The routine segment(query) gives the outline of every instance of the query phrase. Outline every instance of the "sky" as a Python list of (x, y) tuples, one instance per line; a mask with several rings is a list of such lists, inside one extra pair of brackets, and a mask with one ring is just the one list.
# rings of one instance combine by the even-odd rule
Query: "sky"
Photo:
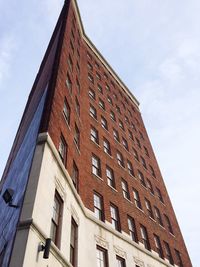
[[(199, 160), (200, 142), (200, 33), (199, 0), (124, 0), (78, 0), (80, 10), (85, 30), (88, 36), (139, 101), (144, 121), (165, 182), (194, 267), (200, 267), (200, 259), (199, 255), (200, 247), (200, 207), (200, 164)], [(1, 125), (0, 138), (0, 178), (4, 168), (30, 91), (63, 3), (61, 0), (34, 0), (8, 1), (0, 0), (0, 121)]]

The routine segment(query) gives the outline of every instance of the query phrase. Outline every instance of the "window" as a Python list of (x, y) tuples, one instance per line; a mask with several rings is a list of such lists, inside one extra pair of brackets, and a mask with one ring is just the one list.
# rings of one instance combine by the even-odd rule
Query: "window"
[(129, 130), (128, 129), (129, 138), (132, 140), (134, 140), (132, 132)]
[(106, 166), (106, 171), (107, 181), (108, 185), (114, 188), (115, 188), (115, 182), (114, 173), (112, 169), (110, 167)]
[(144, 139), (144, 138), (143, 134), (139, 131), (140, 137), (143, 141)]
[(123, 130), (124, 130), (124, 126), (122, 121), (120, 119), (119, 122), (119, 127)]
[(110, 87), (106, 84), (105, 88), (106, 88), (107, 91), (110, 91)]
[(58, 152), (59, 150), (59, 155), (60, 155), (62, 162), (63, 160), (64, 165), (66, 165), (67, 155), (67, 145), (63, 136), (64, 135), (61, 135), (60, 140), (59, 147)]
[(66, 99), (65, 98), (63, 110), (64, 118), (65, 118), (67, 123), (68, 123), (69, 126), (70, 122), (70, 118), (71, 110), (69, 105)]
[(70, 54), (68, 57), (68, 65), (71, 72), (73, 69), (73, 64)]
[(144, 150), (146, 155), (149, 157), (149, 153), (146, 147), (144, 145)]
[(115, 205), (111, 203), (110, 205), (111, 219), (112, 225), (115, 230), (119, 231), (121, 230), (120, 227), (119, 214), (118, 209)]
[(97, 266), (100, 267), (108, 267), (108, 261), (107, 254), (107, 250), (104, 249), (104, 248), (97, 246), (96, 251)]
[(118, 256), (116, 256), (117, 266), (115, 267), (126, 267), (125, 260), (125, 259)]
[(154, 207), (155, 211), (155, 215), (156, 219), (161, 226), (163, 226), (162, 218), (160, 212), (160, 210), (156, 207)]
[(75, 100), (75, 108), (78, 115), (80, 118), (80, 107), (77, 97)]
[(99, 73), (96, 73), (96, 76), (99, 81), (101, 80), (101, 77)]
[(113, 105), (113, 103), (111, 97), (107, 96), (107, 99), (110, 104)]
[(134, 123), (131, 123), (131, 128), (135, 131), (136, 131), (136, 127), (135, 127)]
[(80, 75), (80, 67), (77, 61), (76, 68), (78, 75)]
[(75, 130), (74, 141), (78, 149), (80, 149), (80, 132), (76, 124), (75, 125)]
[(163, 204), (164, 202), (160, 189), (156, 187), (157, 195), (159, 199)]
[(141, 148), (141, 146), (140, 142), (138, 138), (134, 138), (136, 139), (136, 142), (139, 148)]
[(103, 144), (104, 152), (110, 155), (111, 155), (111, 149), (109, 141), (105, 138), (103, 140)]
[(99, 141), (98, 132), (95, 128), (91, 126), (90, 137), (90, 138), (94, 143), (99, 144)]
[(114, 129), (113, 130), (113, 135), (115, 140), (119, 142), (120, 142), (119, 135), (118, 131)]
[(168, 231), (172, 234), (174, 234), (173, 231), (171, 223), (169, 218), (165, 213), (164, 215), (167, 226)]
[(129, 216), (128, 217), (128, 225), (129, 233), (130, 235), (132, 240), (136, 242), (138, 242), (137, 234), (136, 231), (135, 222), (133, 218)]
[(71, 224), (71, 228), (70, 245), (70, 262), (72, 265), (72, 266), (76, 267), (77, 265), (77, 250), (78, 246), (77, 248), (78, 242), (77, 243), (78, 239), (77, 241), (78, 233), (78, 226), (72, 217)]
[(92, 60), (92, 57), (90, 53), (88, 51), (87, 53), (87, 57), (91, 60)]
[(130, 196), (128, 188), (128, 184), (123, 178), (121, 181), (123, 195), (124, 197), (125, 198), (129, 200), (130, 200)]
[(136, 149), (133, 148), (133, 153), (134, 157), (138, 162), (139, 160), (138, 154), (136, 150)]
[(76, 162), (73, 162), (73, 166), (72, 177), (72, 181), (74, 185), (74, 186), (78, 192), (78, 188), (79, 176), (79, 171), (76, 164), (74, 163)]
[(138, 191), (135, 189), (133, 189), (133, 191), (134, 201), (137, 208), (142, 209), (141, 203)]
[(98, 84), (97, 86), (98, 90), (102, 95), (103, 93), (103, 91), (102, 87)]
[(150, 165), (149, 165), (152, 176), (156, 178), (155, 172), (152, 166)]
[(145, 159), (141, 156), (141, 162), (144, 168), (147, 169), (146, 163)]
[(105, 109), (105, 104), (103, 100), (99, 98), (99, 107), (103, 109), (104, 111)]
[(89, 70), (92, 71), (93, 69), (93, 67), (88, 61), (87, 65)]
[(131, 176), (135, 176), (134, 173), (132, 164), (128, 159), (127, 161), (127, 165), (128, 171)]
[(79, 95), (80, 93), (80, 84), (77, 78), (76, 80), (76, 85), (78, 93)]
[(89, 97), (93, 99), (94, 101), (96, 97), (95, 94), (94, 89), (93, 91), (90, 87), (89, 90)]
[(121, 167), (125, 167), (124, 162), (123, 156), (122, 156), (121, 152), (117, 151), (117, 161), (118, 163)]
[(97, 119), (97, 112), (95, 108), (91, 105), (90, 106), (90, 116), (94, 118), (95, 119)]
[(113, 94), (114, 99), (118, 100), (118, 98), (116, 94)]
[(125, 122), (129, 124), (129, 120), (127, 116), (125, 116)]
[(93, 76), (89, 73), (88, 74), (88, 80), (93, 84), (94, 84), (94, 80)]
[(67, 72), (66, 84), (68, 89), (71, 94), (72, 92), (72, 83), (69, 75)]
[(94, 192), (94, 213), (96, 218), (102, 221), (104, 220), (103, 204), (103, 200), (102, 196), (98, 193)]
[(179, 267), (183, 267), (183, 264), (180, 252), (179, 251), (175, 249), (175, 252), (177, 260), (177, 264)]
[(154, 218), (153, 212), (150, 201), (149, 200), (145, 198), (145, 203), (146, 207), (149, 217)]
[(129, 111), (128, 109), (128, 113), (131, 118), (132, 116), (130, 109)]
[(110, 116), (113, 121), (116, 121), (116, 119), (115, 115), (113, 111), (110, 111)]
[(146, 187), (145, 179), (143, 174), (139, 169), (138, 172), (138, 177), (142, 185)]
[(106, 130), (108, 130), (108, 126), (107, 121), (102, 115), (101, 118), (101, 126)]
[(57, 191), (56, 191), (54, 196), (53, 211), (51, 223), (51, 229), (50, 236), (52, 240), (58, 248), (60, 245), (61, 227), (62, 219), (62, 215), (63, 203), (61, 198)]
[(101, 167), (100, 160), (97, 156), (93, 154), (92, 157), (92, 173), (97, 176), (101, 177)]
[(73, 55), (74, 53), (74, 47), (71, 40), (70, 41), (70, 45), (72, 52)]
[(150, 180), (148, 179), (146, 179), (146, 185), (149, 190), (151, 193), (152, 194), (154, 194), (154, 192), (152, 184)]
[(174, 261), (172, 256), (170, 248), (168, 243), (164, 241), (164, 245), (166, 254), (166, 258), (169, 260), (170, 264), (174, 265)]
[(122, 144), (127, 151), (129, 151), (128, 144), (125, 138), (122, 137)]
[(147, 232), (146, 227), (145, 227), (142, 225), (140, 225), (141, 236), (142, 238), (142, 243), (143, 243), (145, 248), (149, 250), (151, 250), (148, 236)]
[(116, 111), (120, 114), (121, 114), (121, 110), (120, 110), (119, 106), (116, 105)]
[(154, 239), (157, 252), (160, 258), (164, 258), (163, 253), (162, 246), (161, 245), (160, 238), (156, 235), (154, 233)]

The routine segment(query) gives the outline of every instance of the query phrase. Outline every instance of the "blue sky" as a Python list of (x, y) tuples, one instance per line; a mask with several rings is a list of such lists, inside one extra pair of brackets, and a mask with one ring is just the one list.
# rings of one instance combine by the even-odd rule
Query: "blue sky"
[[(129, 88), (141, 103), (142, 114), (170, 196), (194, 266), (200, 266), (199, 254), (200, 248), (199, 242), (200, 238), (200, 211), (199, 207), (200, 199), (200, 166), (199, 162), (200, 140), (200, 33), (199, 0), (165, 0), (128, 0), (124, 1), (116, 0), (78, 0), (84, 26), (87, 34)], [(61, 0), (52, 0), (6, 1), (0, 0), (0, 61), (0, 120), (2, 127), (0, 134), (0, 177), (3, 170), (28, 96), (63, 3)]]

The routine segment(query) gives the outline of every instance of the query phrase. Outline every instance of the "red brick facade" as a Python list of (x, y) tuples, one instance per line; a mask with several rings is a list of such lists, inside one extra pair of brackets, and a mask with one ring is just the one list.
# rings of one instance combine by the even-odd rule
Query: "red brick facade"
[[(124, 86), (120, 80), (115, 78), (115, 74), (110, 68), (96, 49), (92, 49), (92, 44), (87, 39), (81, 25), (79, 16), (77, 16), (76, 10), (71, 2), (65, 28), (55, 88), (49, 122), (46, 129), (49, 133), (56, 147), (59, 148), (60, 138), (62, 134), (67, 144), (67, 154), (66, 167), (70, 175), (72, 176), (74, 161), (78, 168), (79, 174), (78, 191), (85, 206), (89, 209), (93, 211), (94, 207), (93, 200), (93, 192), (95, 191), (103, 196), (105, 220), (111, 222), (110, 209), (110, 203), (115, 204), (119, 210), (120, 222), (122, 231), (129, 233), (127, 221), (127, 214), (135, 219), (138, 238), (141, 242), (140, 224), (144, 225), (147, 229), (151, 249), (156, 251), (154, 239), (154, 233), (160, 238), (165, 259), (167, 258), (163, 240), (169, 244), (173, 259), (175, 264), (179, 265), (175, 249), (180, 252), (184, 266), (190, 267), (191, 263), (165, 186), (153, 151), (136, 101), (134, 97), (130, 98), (123, 88)], [(101, 162), (101, 178), (92, 174), (91, 158), (92, 154), (98, 156)], [(107, 182), (106, 171), (106, 165), (113, 169), (114, 173), (116, 188), (114, 189), (109, 186)], [(130, 195), (130, 201), (123, 197), (121, 182), (121, 177), (127, 182)], [(70, 106), (70, 123), (68, 125), (63, 114), (63, 109), (65, 98)], [(90, 131), (92, 125), (98, 132), (99, 145), (90, 140)], [(138, 209), (135, 205), (133, 195), (133, 188), (137, 190), (140, 197), (142, 209)], [(103, 138), (105, 138), (110, 142), (111, 150), (111, 157), (103, 151)], [(80, 151), (77, 147), (74, 141), (75, 125), (80, 130)], [(150, 218), (145, 204), (145, 198), (150, 201), (154, 216), (154, 220)], [(118, 166), (117, 158), (117, 150), (123, 155), (125, 167)], [(159, 225), (154, 206), (158, 208), (162, 217), (163, 226)], [(92, 118), (89, 112), (91, 104), (97, 111), (97, 119)], [(169, 232), (164, 214), (166, 214), (170, 220), (174, 235)], [(133, 165), (134, 176), (129, 175), (127, 165), (127, 160)], [(108, 131), (101, 126), (101, 115), (106, 119), (108, 126)], [(138, 174), (138, 170), (143, 174), (146, 186), (141, 184)], [(117, 130), (119, 134), (119, 142), (113, 139), (113, 129)], [(71, 93), (68, 88), (66, 82), (67, 75), (69, 76), (72, 86)], [(95, 92), (95, 99), (89, 96), (89, 87)], [(153, 186), (153, 194), (147, 186), (147, 178)], [(159, 199), (156, 187), (160, 190), (164, 203)], [(110, 111), (114, 112), (117, 121), (111, 120)], [(105, 103), (105, 110), (99, 106), (99, 99)], [(80, 117), (79, 115), (76, 106), (77, 100), (80, 106)], [(139, 160), (134, 159), (134, 148), (137, 152)], [(102, 87), (103, 93), (99, 92), (98, 85)], [(133, 136), (133, 141), (130, 137), (129, 130)], [(124, 147), (127, 140), (128, 150)], [(119, 125), (121, 120), (124, 130)], [(125, 139), (124, 146), (122, 142), (123, 138)], [(80, 88), (76, 85), (78, 80)], [(89, 73), (90, 79), (87, 78)]]

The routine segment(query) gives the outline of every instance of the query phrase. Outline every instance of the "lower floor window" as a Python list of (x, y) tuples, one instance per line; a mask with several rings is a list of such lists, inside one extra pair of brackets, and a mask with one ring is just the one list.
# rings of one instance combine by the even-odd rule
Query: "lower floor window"
[(99, 246), (98, 245), (96, 251), (97, 267), (108, 267), (108, 261), (107, 254), (107, 250)]

